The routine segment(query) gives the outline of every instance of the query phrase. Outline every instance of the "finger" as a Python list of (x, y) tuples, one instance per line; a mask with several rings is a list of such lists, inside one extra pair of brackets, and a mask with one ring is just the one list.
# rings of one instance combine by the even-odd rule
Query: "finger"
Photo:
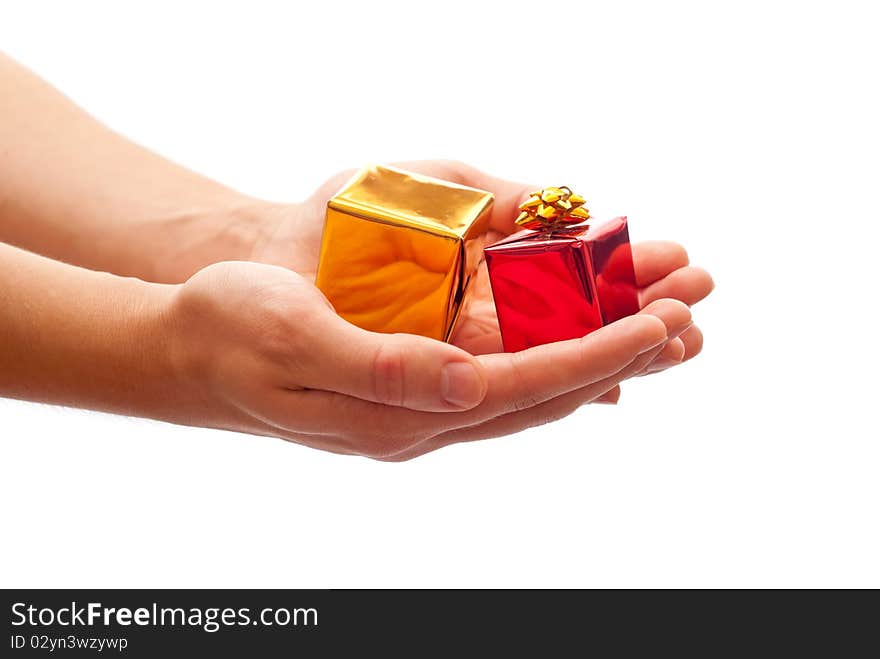
[(673, 366), (686, 362), (699, 354), (703, 344), (703, 334), (697, 325), (691, 325), (680, 334), (676, 340), (681, 346), (672, 348), (667, 344), (669, 351), (665, 350), (639, 375), (644, 375), (661, 371)]
[(668, 339), (676, 338), (688, 328), (692, 326), (692, 315), (688, 306), (679, 300), (673, 299), (660, 299), (652, 302), (644, 307), (637, 315), (645, 314), (657, 317), (663, 322), (666, 329)]
[(578, 400), (580, 405), (602, 399), (608, 394), (610, 401), (616, 403), (620, 395), (619, 382), (635, 375), (656, 359), (657, 355), (666, 354), (672, 358), (683, 351), (683, 342), (676, 337), (688, 331), (692, 324), (692, 316), (687, 306), (677, 300), (660, 300), (652, 304), (640, 313), (655, 316), (664, 323), (669, 340), (650, 350), (641, 353), (629, 364), (615, 373), (598, 381), (571, 391), (563, 395), (571, 394), (568, 400)]
[(696, 325), (692, 325), (679, 336), (684, 346), (685, 352), (682, 361), (687, 361), (698, 355), (702, 349), (704, 340), (702, 332)]
[(532, 406), (565, 392), (577, 389), (617, 373), (640, 354), (666, 341), (666, 326), (660, 318), (644, 312), (621, 320), (585, 337), (536, 347), (520, 353), (487, 355), (476, 358), (482, 363), (489, 385), (485, 400), (472, 410), (439, 414), (390, 406), (335, 392), (314, 389), (300, 390), (275, 390), (254, 400), (252, 413), (287, 431), (340, 436), (366, 442), (373, 454), (382, 454), (404, 448), (447, 430), (477, 424), (505, 413)]
[(677, 336), (693, 322), (687, 305), (675, 300), (659, 300), (638, 314), (621, 320), (582, 338), (539, 346), (521, 352), (486, 355), (480, 357), (489, 379), (489, 391), (483, 403), (469, 413), (457, 414), (443, 420), (395, 416), (394, 420), (386, 417), (382, 426), (392, 433), (402, 431), (413, 437), (414, 443), (443, 431), (484, 422), (501, 415), (530, 408), (563, 394), (584, 389), (597, 382), (604, 383), (599, 390), (591, 389), (581, 394), (599, 396), (618, 382), (607, 383), (606, 379), (615, 375), (630, 364), (636, 357), (664, 344), (670, 335)]
[(682, 362), (685, 350), (684, 344), (678, 337), (692, 327), (692, 316), (688, 307), (682, 301), (670, 299), (661, 299), (650, 303), (641, 312), (650, 313), (663, 319), (667, 327), (669, 340), (664, 347), (652, 361), (646, 364), (636, 375), (644, 375), (651, 371), (652, 365), (660, 364), (657, 370), (661, 370)]
[(636, 356), (632, 362), (611, 376), (538, 404), (504, 414), (484, 422), (470, 426), (451, 430), (403, 449), (400, 453), (387, 456), (390, 461), (410, 459), (457, 441), (468, 441), (491, 438), (514, 433), (564, 417), (582, 405), (602, 399), (607, 395), (616, 403), (620, 393), (619, 382), (642, 373), (657, 356), (666, 352), (671, 358), (683, 352), (683, 342), (676, 337), (687, 332), (692, 325), (692, 317), (687, 306), (677, 300), (658, 300), (640, 313), (655, 315), (663, 322), (667, 333), (672, 339)]
[(301, 331), (306, 335), (302, 343), (309, 347), (308, 354), (301, 356), (295, 382), (306, 388), (337, 392), (372, 402), (416, 410), (439, 412), (457, 411), (473, 408), (481, 402), (486, 394), (487, 382), (483, 367), (476, 358), (465, 351), (447, 343), (409, 334), (384, 334), (362, 330), (333, 314), (327, 314)]
[[(286, 422), (280, 420), (279, 411), (290, 409), (292, 399), (302, 403), (302, 396), (316, 396), (323, 392), (274, 390), (258, 397), (258, 403), (247, 411), (270, 430), (259, 433), (278, 437), (315, 448), (342, 454), (359, 455), (387, 461), (397, 461), (422, 454), (440, 447), (433, 438), (444, 433), (436, 433), (425, 428), (417, 429), (407, 426), (400, 417), (374, 415), (371, 423), (361, 423), (358, 431), (338, 432), (326, 418), (323, 424), (311, 428), (312, 433), (296, 429), (303, 427), (302, 406), (295, 418)], [(662, 345), (639, 355), (625, 369), (588, 387), (579, 389), (528, 410), (515, 412), (472, 425), (464, 424), (466, 433), (458, 435), (447, 433), (444, 445), (458, 441), (487, 438), (495, 433), (507, 434), (557, 419), (570, 413), (566, 410), (573, 401), (579, 400), (577, 406), (601, 397), (607, 402), (616, 402), (621, 391), (616, 383), (628, 377), (662, 350)], [(341, 419), (364, 413), (363, 405), (374, 405), (374, 413), (383, 407), (339, 394), (323, 394), (332, 397), (334, 410)], [(450, 416), (433, 414), (434, 417), (445, 419)], [(505, 424), (492, 424), (501, 419), (507, 420)]]
[(644, 306), (655, 300), (665, 298), (671, 298), (679, 300), (689, 305), (695, 304), (707, 296), (714, 289), (714, 283), (709, 273), (701, 268), (689, 266), (674, 271), (668, 275), (639, 291), (640, 304)]
[(676, 270), (688, 265), (689, 261), (688, 254), (682, 246), (674, 242), (662, 241), (647, 241), (633, 244), (632, 251), (633, 261), (637, 283), (641, 288), (665, 277)]
[[(697, 325), (691, 325), (679, 335), (675, 341), (680, 342), (680, 347), (668, 347), (675, 342), (670, 342), (664, 350), (640, 375), (648, 375), (685, 362), (699, 354), (702, 348), (703, 340), (703, 334)], [(669, 357), (668, 363), (665, 357)]]
[(621, 393), (621, 389), (618, 384), (611, 389), (595, 399), (593, 402), (598, 403), (615, 405), (618, 403)]
[(636, 357), (629, 365), (614, 375), (587, 387), (563, 395), (529, 409), (507, 414), (473, 426), (452, 430), (405, 449), (396, 454), (386, 456), (383, 460), (398, 462), (412, 459), (446, 446), (456, 443), (478, 441), (510, 435), (564, 418), (584, 405), (597, 400), (606, 394), (614, 392), (619, 396), (619, 382), (633, 376), (641, 370), (661, 351), (663, 347), (658, 347)]
[(565, 393), (576, 390), (617, 373), (637, 356), (665, 342), (667, 338), (666, 327), (661, 318), (648, 312), (624, 319), (579, 339), (542, 345), (516, 353), (486, 355), (481, 358), (488, 368), (502, 376), (491, 382), (487, 403), (492, 402), (492, 416), (528, 408)]
[(645, 375), (655, 373), (662, 371), (682, 363), (685, 353), (685, 347), (683, 341), (679, 337), (670, 341), (664, 348), (638, 375)]
[[(620, 382), (639, 373), (660, 355), (665, 353), (671, 358), (684, 351), (684, 342), (677, 338), (692, 326), (692, 316), (687, 306), (677, 300), (660, 300), (653, 303), (640, 313), (657, 317), (663, 322), (669, 340), (662, 342), (656, 346), (635, 356), (632, 361), (614, 373), (599, 380), (551, 399), (552, 404), (544, 403), (533, 407), (542, 407), (533, 414), (506, 414), (509, 424), (494, 424), (492, 428), (509, 428), (511, 432), (516, 432), (517, 423), (527, 427), (537, 419), (543, 424), (552, 418), (554, 411), (567, 410), (570, 405), (580, 406), (597, 399), (613, 389), (618, 387)], [(446, 437), (454, 436), (447, 432)]]

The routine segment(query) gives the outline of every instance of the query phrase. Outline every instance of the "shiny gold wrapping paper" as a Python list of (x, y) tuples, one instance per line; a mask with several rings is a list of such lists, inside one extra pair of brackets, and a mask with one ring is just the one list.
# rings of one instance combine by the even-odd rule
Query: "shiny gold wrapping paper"
[(465, 291), (480, 262), (493, 200), (491, 193), (385, 166), (373, 165), (362, 169), (328, 202), (316, 283), (342, 317), (363, 329), (385, 333), (405, 332), (448, 341), (462, 307)]

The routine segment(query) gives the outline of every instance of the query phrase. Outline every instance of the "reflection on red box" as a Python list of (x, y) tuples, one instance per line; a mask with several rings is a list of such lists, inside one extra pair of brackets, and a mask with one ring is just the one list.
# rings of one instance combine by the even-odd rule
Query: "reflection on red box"
[(525, 230), (512, 235), (485, 249), (486, 260), (505, 351), (512, 352), (555, 341), (577, 338), (639, 310), (638, 298), (626, 217), (619, 217), (602, 224), (583, 224), (541, 231)]

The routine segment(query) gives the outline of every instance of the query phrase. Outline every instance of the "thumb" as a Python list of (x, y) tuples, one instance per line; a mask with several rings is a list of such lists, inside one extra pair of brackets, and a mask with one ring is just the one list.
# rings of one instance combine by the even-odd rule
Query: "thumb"
[(411, 334), (384, 334), (362, 330), (333, 314), (329, 314), (311, 341), (314, 352), (308, 361), (314, 365), (305, 372), (304, 386), (336, 392), (383, 404), (433, 412), (458, 411), (473, 408), (482, 402), (487, 390), (487, 379), (482, 364), (466, 351), (446, 343)]

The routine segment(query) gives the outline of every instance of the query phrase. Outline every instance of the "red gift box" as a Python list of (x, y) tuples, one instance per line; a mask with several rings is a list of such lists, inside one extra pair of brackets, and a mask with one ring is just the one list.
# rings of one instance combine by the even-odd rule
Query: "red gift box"
[(575, 224), (550, 226), (544, 229), (518, 232), (486, 248), (485, 255), (505, 351), (512, 352), (551, 342), (581, 337), (607, 324), (639, 311), (639, 304), (626, 217), (619, 217), (599, 225)]

